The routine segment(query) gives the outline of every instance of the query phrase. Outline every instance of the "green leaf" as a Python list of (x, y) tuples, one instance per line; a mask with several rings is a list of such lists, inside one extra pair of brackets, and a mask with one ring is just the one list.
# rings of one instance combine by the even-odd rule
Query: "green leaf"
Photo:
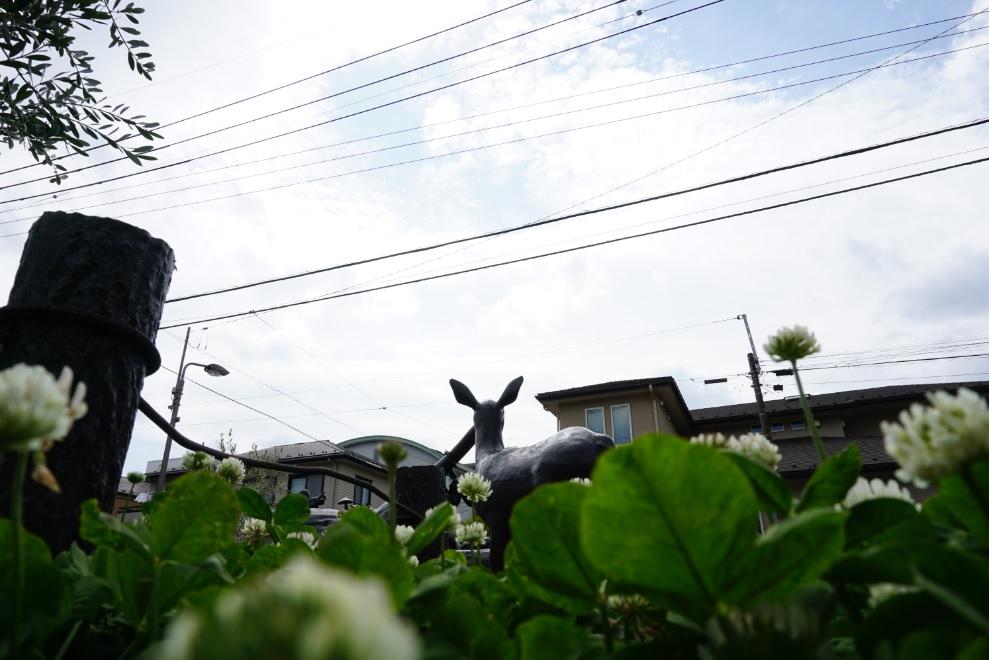
[(240, 503), (240, 507), (244, 514), (252, 518), (261, 520), (268, 522), (272, 522), (272, 513), (268, 504), (260, 493), (248, 487), (241, 487), (237, 492), (237, 496)]
[(518, 659), (523, 660), (587, 659), (605, 657), (604, 647), (601, 639), (592, 635), (587, 629), (578, 627), (569, 620), (541, 614), (527, 621), (518, 627), (515, 634), (518, 645)]
[(328, 564), (347, 569), (359, 575), (369, 575), (381, 578), (389, 588), (396, 606), (401, 606), (411, 593), (413, 585), (412, 569), (402, 550), (393, 542), (384, 542), (378, 537), (362, 533), (356, 525), (340, 523), (328, 528), (320, 542), (316, 552), (317, 556)]
[(382, 542), (392, 542), (393, 537), (388, 525), (378, 514), (368, 507), (364, 506), (356, 506), (347, 511), (341, 516), (339, 524), (343, 524), (353, 526), (363, 534), (374, 538)]
[(278, 502), (275, 510), (273, 520), (276, 525), (287, 527), (302, 525), (307, 521), (310, 516), (310, 512), (309, 503), (305, 497), (296, 493), (289, 493)]
[(580, 540), (581, 513), (585, 498), (592, 488), (572, 483), (556, 483), (542, 486), (516, 504), (510, 520), (512, 539), (517, 559), (512, 568), (520, 571), (542, 588), (536, 596), (545, 598), (547, 591), (552, 599), (549, 603), (576, 613), (585, 612), (594, 609), (604, 576), (585, 557)]
[(504, 628), (493, 619), (478, 600), (464, 592), (452, 593), (430, 612), (431, 624), (426, 635), (427, 658), (433, 659), (510, 660), (515, 657), (515, 649)]
[(129, 525), (110, 515), (99, 510), (96, 500), (92, 499), (83, 502), (81, 509), (80, 533), (81, 537), (97, 546), (102, 546), (119, 550), (128, 548), (144, 557), (150, 557), (150, 550), (148, 545), (138, 532), (138, 528)]
[(829, 573), (829, 577), (846, 582), (868, 583), (883, 582), (912, 583), (916, 562), (936, 547), (936, 533), (933, 525), (908, 502), (889, 498), (880, 498), (862, 502), (851, 508), (845, 524), (846, 551)]
[(807, 484), (801, 497), (796, 506), (798, 512), (817, 507), (830, 507), (842, 501), (850, 488), (854, 485), (859, 475), (861, 464), (860, 453), (857, 445), (851, 444), (841, 453), (828, 457), (816, 470)]
[[(45, 542), (39, 537), (21, 527), (21, 537), (23, 553), (26, 560), (36, 560), (43, 563), (51, 561), (51, 554)], [(0, 561), (13, 561), (13, 521), (7, 518), (0, 518)]]
[(641, 436), (633, 444), (602, 455), (593, 473), (593, 484), (585, 499), (580, 541), (590, 562), (606, 575), (647, 594), (652, 592), (685, 598), (704, 611), (710, 611), (723, 591), (728, 567), (748, 552), (756, 537), (758, 503), (749, 482), (728, 456), (707, 447), (692, 445), (674, 436)]
[(768, 513), (778, 513), (785, 514), (789, 513), (793, 498), (793, 494), (790, 488), (776, 472), (741, 455), (730, 452), (726, 454), (745, 475), (748, 479), (759, 501), (760, 511)]
[(222, 478), (212, 473), (200, 471), (189, 474), (175, 481), (168, 491), (168, 496), (158, 505), (150, 516), (151, 550), (158, 559), (189, 563), (199, 563), (232, 542), (240, 516), (237, 496)]
[(972, 554), (942, 547), (937, 553), (932, 553), (917, 565), (917, 584), (975, 628), (983, 635), (989, 635), (989, 559)]
[(727, 601), (744, 604), (769, 598), (784, 598), (801, 586), (823, 574), (840, 555), (844, 544), (844, 519), (847, 514), (819, 509), (802, 513), (772, 526), (756, 543), (745, 557), (734, 563), (734, 574), (731, 592), (724, 597)]
[(943, 479), (939, 484), (938, 493), (923, 503), (923, 511), (935, 524), (951, 529), (963, 530), (984, 546), (989, 545), (989, 522), (981, 508), (978, 500), (989, 502), (989, 461), (982, 461), (968, 467), (971, 478), (971, 484), (967, 482), (958, 474)]
[(455, 511), (449, 502), (443, 502), (434, 509), (416, 528), (406, 547), (408, 554), (415, 555), (435, 540), (439, 535), (445, 531)]

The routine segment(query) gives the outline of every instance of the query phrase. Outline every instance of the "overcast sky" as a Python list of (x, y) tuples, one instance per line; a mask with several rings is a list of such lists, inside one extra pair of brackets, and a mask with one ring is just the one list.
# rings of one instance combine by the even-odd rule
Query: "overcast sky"
[[(687, 76), (692, 71), (989, 9), (989, 0), (727, 0), (704, 9), (557, 56), (354, 117), (162, 171), (40, 200), (0, 205), (6, 234), (19, 234), (44, 210), (74, 210), (123, 219), (169, 242), (178, 257), (170, 294), (178, 296), (345, 262), (673, 190), (989, 116), (989, 28), (920, 44), (964, 19)], [(470, 426), (470, 411), (454, 402), (446, 380), (458, 377), (481, 398), (496, 398), (512, 377), (525, 375), (521, 398), (506, 411), (506, 444), (528, 444), (555, 432), (555, 419), (532, 398), (538, 392), (629, 378), (673, 375), (692, 408), (751, 400), (746, 378), (704, 387), (699, 379), (745, 372), (748, 342), (738, 314), (747, 313), (758, 345), (779, 326), (800, 323), (814, 329), (826, 354), (814, 362), (821, 366), (935, 355), (987, 353), (989, 255), (985, 187), (989, 165), (977, 166), (746, 217), (450, 278), (236, 319), (193, 324), (189, 360), (224, 364), (232, 375), (214, 379), (192, 368), (189, 377), (288, 423), (298, 432), (188, 383), (179, 426), (190, 436), (209, 443), (230, 428), (239, 448), (375, 434), (397, 434), (445, 450)], [(151, 85), (129, 72), (122, 52), (105, 52), (106, 35), (87, 37), (109, 96), (165, 124), (333, 67), (511, 4), (510, 0), (353, 3), (197, 2), (148, 2), (141, 26), (159, 68)], [(417, 255), (165, 307), (167, 325), (477, 266), (725, 214), (986, 156), (989, 128), (980, 127), (813, 167)], [(703, 0), (628, 1), (520, 39), (161, 152), (161, 165), (309, 125), (501, 68), (704, 4)], [(167, 144), (376, 80), (606, 4), (568, 0), (535, 0), (486, 20), (162, 131)], [(989, 358), (815, 370), (805, 375), (812, 392), (989, 377)], [(125, 467), (138, 470), (162, 454), (163, 435), (139, 415)], [(175, 376), (163, 369), (147, 379), (144, 396), (165, 414)], [(814, 100), (853, 76), (806, 82), (874, 66), (914, 47), (902, 60), (965, 49), (871, 72)], [(157, 342), (165, 365), (176, 370), (185, 329), (161, 330)], [(12, 281), (25, 236), (0, 238), (3, 278)], [(135, 171), (124, 163), (70, 176), (64, 188)], [(511, 122), (510, 126), (362, 155), (369, 151)], [(866, 54), (734, 81), (730, 79), (870, 50)], [(3, 199), (58, 190), (37, 184), (3, 191)], [(3, 152), (4, 169), (29, 160), (22, 152)], [(960, 31), (989, 26), (988, 13), (963, 22)], [(454, 155), (445, 154), (521, 138), (534, 138)], [(407, 129), (391, 136), (330, 145)]]

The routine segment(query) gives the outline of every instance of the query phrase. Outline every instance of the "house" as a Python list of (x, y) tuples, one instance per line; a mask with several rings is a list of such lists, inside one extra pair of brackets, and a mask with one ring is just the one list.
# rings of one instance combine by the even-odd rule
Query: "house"
[[(688, 437), (702, 433), (742, 434), (761, 431), (756, 402), (694, 409), (688, 408), (674, 380), (668, 377), (661, 377), (603, 383), (537, 394), (536, 399), (557, 418), (558, 427), (583, 426), (612, 436), (617, 444), (627, 443), (640, 434), (658, 432)], [(965, 387), (989, 398), (989, 380), (963, 383), (935, 383), (887, 386), (808, 396), (827, 453), (836, 453), (854, 441), (862, 452), (862, 476), (891, 479), (898, 466), (884, 450), (880, 421), (893, 421), (913, 403), (923, 403), (927, 392)], [(767, 419), (773, 439), (781, 452), (780, 474), (795, 488), (801, 488), (819, 463), (810, 432), (806, 427), (798, 397), (766, 401)]]
[[(434, 464), (444, 453), (411, 440), (395, 436), (375, 435), (355, 438), (338, 443), (317, 441), (275, 446), (264, 450), (265, 454), (283, 464), (302, 467), (326, 467), (351, 476), (383, 491), (387, 491), (387, 471), (377, 452), (378, 445), (387, 441), (401, 442), (406, 448), (407, 456), (400, 466)], [(364, 504), (376, 507), (384, 502), (366, 487), (321, 474), (294, 474), (287, 472), (274, 475), (275, 482), (268, 496), (275, 501), (288, 492), (299, 492), (305, 489), (313, 499), (325, 493), (327, 506), (334, 507), (341, 499), (349, 499), (355, 504)], [(134, 493), (153, 490), (162, 461), (156, 460), (147, 463), (147, 481)], [(186, 472), (181, 456), (169, 460), (166, 476), (166, 485)], [(250, 452), (236, 454), (248, 458)]]

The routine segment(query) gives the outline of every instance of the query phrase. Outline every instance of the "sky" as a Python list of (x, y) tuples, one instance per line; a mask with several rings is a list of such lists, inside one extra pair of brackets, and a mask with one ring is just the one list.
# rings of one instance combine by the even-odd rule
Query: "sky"
[[(458, 2), (294, 3), (173, 0), (146, 3), (141, 27), (158, 69), (151, 84), (128, 71), (123, 52), (107, 51), (105, 34), (81, 35), (110, 99), (163, 124), (161, 146), (215, 132), (160, 151), (156, 166), (204, 156), (182, 165), (74, 191), (67, 188), (137, 172), (128, 162), (72, 174), (60, 188), (41, 182), (0, 190), (0, 270), (11, 283), (30, 222), (47, 210), (78, 211), (127, 221), (170, 243), (178, 259), (169, 294), (176, 297), (310, 270), (664, 193), (989, 116), (989, 21), (988, 0), (724, 1), (638, 29), (631, 29), (706, 3), (702, 0), (598, 2), (538, 0), (321, 76), (323, 71), (508, 6), (510, 0)], [(506, 410), (505, 444), (526, 445), (554, 433), (557, 422), (533, 398), (536, 393), (613, 380), (673, 375), (691, 408), (751, 401), (745, 328), (736, 316), (747, 314), (757, 346), (782, 325), (802, 324), (814, 330), (823, 348), (804, 378), (812, 394), (902, 383), (977, 380), (989, 377), (987, 357), (873, 365), (868, 362), (987, 353), (989, 233), (984, 227), (986, 163), (779, 209), (453, 277), (218, 321), (204, 319), (475, 267), (719, 216), (979, 158), (989, 152), (989, 127), (976, 127), (844, 159), (400, 258), (166, 306), (157, 343), (165, 368), (178, 369), (186, 322), (191, 328), (188, 360), (223, 364), (232, 374), (218, 379), (190, 367), (178, 426), (192, 438), (212, 444), (228, 430), (240, 449), (377, 434), (400, 435), (439, 449), (449, 449), (471, 424), (471, 411), (454, 402), (447, 379), (463, 380), (479, 398), (496, 398), (512, 377), (526, 377), (519, 400)], [(165, 437), (139, 415), (125, 466), (129, 471), (161, 456)], [(175, 375), (164, 368), (146, 379), (144, 397), (165, 414)], [(310, 80), (172, 126), (168, 124), (312, 75)], [(452, 84), (622, 31), (628, 32), (469, 82)], [(795, 394), (792, 379), (767, 376), (769, 398)], [(807, 48), (946, 19), (954, 20), (816, 49)], [(25, 152), (2, 151), (3, 170), (31, 162)], [(4, 186), (48, 173), (37, 167), (0, 178)], [(516, 40), (507, 38), (600, 7), (605, 8)], [(411, 69), (504, 39), (504, 43), (406, 74)], [(207, 154), (299, 128), (304, 130), (215, 156)], [(303, 103), (309, 105), (235, 128), (235, 124)], [(198, 387), (198, 382), (257, 410), (251, 410)], [(864, 72), (901, 54), (904, 63)], [(105, 148), (84, 164), (111, 159)], [(722, 376), (726, 384), (704, 385), (702, 379)]]

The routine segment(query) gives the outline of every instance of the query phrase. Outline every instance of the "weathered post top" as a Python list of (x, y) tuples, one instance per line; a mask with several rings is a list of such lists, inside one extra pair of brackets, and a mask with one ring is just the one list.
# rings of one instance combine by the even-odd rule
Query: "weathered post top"
[[(89, 413), (75, 424), (67, 438), (49, 451), (48, 464), (63, 488), (61, 494), (52, 493), (29, 481), (26, 487), (24, 505), (25, 525), (57, 551), (68, 547), (77, 536), (81, 501), (95, 497), (105, 510), (110, 510), (129, 442), (144, 377), (158, 369), (161, 361), (154, 344), (175, 262), (173, 249), (144, 230), (113, 219), (61, 212), (47, 212), (31, 228), (6, 307), (0, 309), (0, 369), (21, 362), (41, 365), (57, 375), (63, 366), (71, 366), (78, 380), (87, 383)], [(0, 506), (7, 507), (12, 461), (5, 461), (0, 470)]]

